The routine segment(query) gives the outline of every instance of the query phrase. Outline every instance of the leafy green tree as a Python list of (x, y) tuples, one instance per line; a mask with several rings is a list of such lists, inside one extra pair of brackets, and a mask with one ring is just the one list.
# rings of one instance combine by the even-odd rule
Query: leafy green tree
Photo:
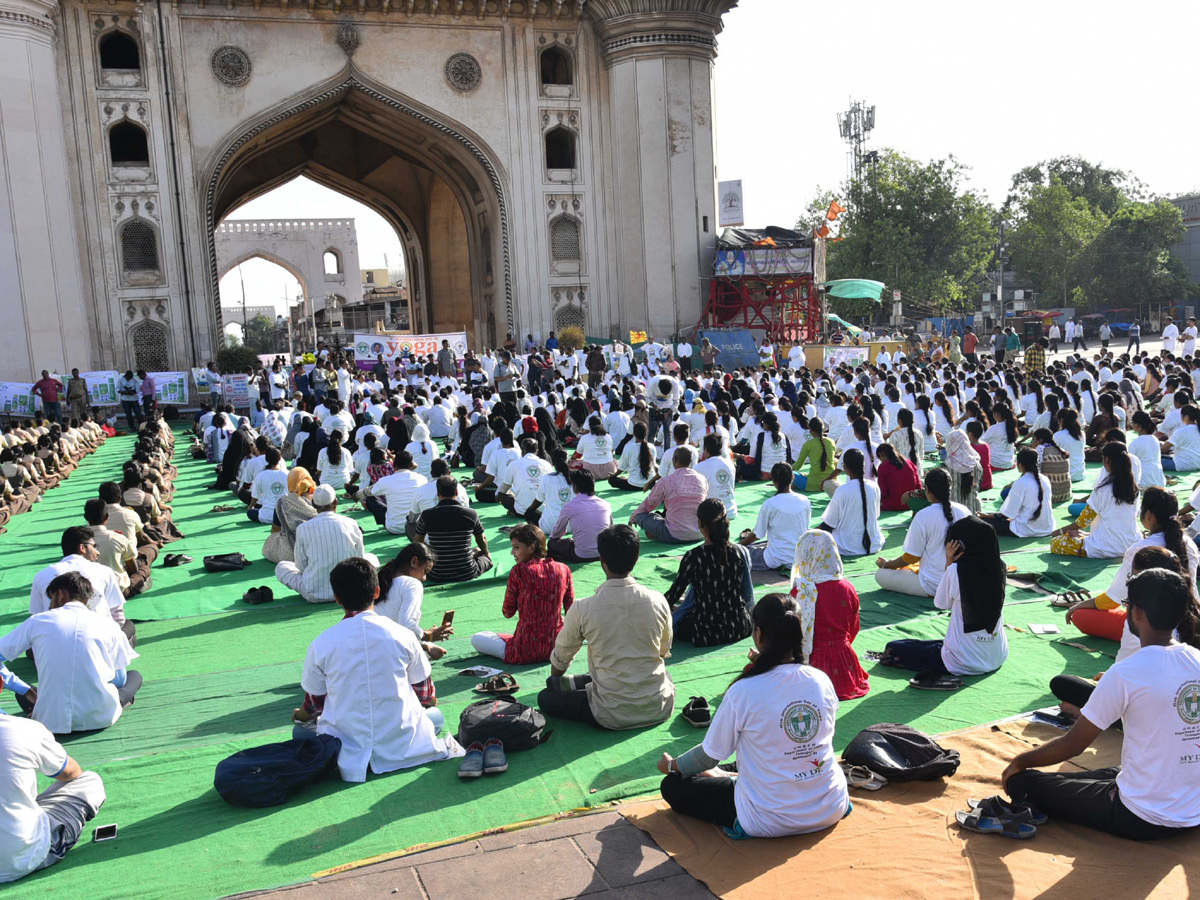
[(239, 345), (235, 346), (229, 346), (219, 351), (216, 360), (219, 371), (223, 373), (241, 373), (257, 367), (259, 362), (257, 353), (251, 348), (244, 346)]
[[(893, 150), (884, 150), (859, 181), (846, 183), (838, 194), (848, 211), (841, 216), (843, 240), (828, 245), (827, 278), (867, 278), (880, 281), (918, 302), (952, 311), (969, 307), (975, 291), (972, 282), (988, 270), (996, 243), (995, 213), (983, 198), (965, 187), (966, 168), (953, 158), (928, 162), (918, 161)], [(832, 310), (848, 318), (881, 309), (870, 302), (833, 300)], [(823, 218), (831, 194), (824, 192), (815, 199), (797, 225), (808, 228)]]
[(1160, 200), (1153, 202), (1130, 202), (1118, 209), (1103, 231), (1089, 247), (1085, 263), (1088, 275), (1082, 290), (1087, 303), (1093, 309), (1135, 306), (1144, 303), (1168, 303), (1185, 298), (1195, 289), (1181, 260), (1170, 252), (1170, 248), (1182, 240), (1186, 232), (1181, 211), (1169, 201)]
[(276, 348), (276, 334), (275, 323), (266, 316), (259, 314), (249, 320), (243, 328), (243, 344), (259, 353), (267, 353), (274, 352)]
[(1104, 168), (1079, 157), (1059, 157), (1023, 168), (1014, 175), (1010, 192), (1005, 205), (1008, 210), (1019, 209), (1028, 199), (1035, 188), (1061, 184), (1073, 198), (1083, 198), (1091, 208), (1109, 217), (1128, 201), (1147, 200), (1147, 190), (1144, 184), (1134, 176), (1121, 170)]
[(1031, 186), (1019, 205), (1016, 225), (1007, 238), (1013, 266), (1022, 277), (1043, 292), (1051, 296), (1061, 295), (1062, 305), (1068, 305), (1073, 291), (1089, 276), (1083, 263), (1092, 244), (1109, 222), (1104, 212), (1092, 206), (1086, 197), (1073, 195), (1068, 187), (1056, 179), (1048, 186), (1037, 184)]

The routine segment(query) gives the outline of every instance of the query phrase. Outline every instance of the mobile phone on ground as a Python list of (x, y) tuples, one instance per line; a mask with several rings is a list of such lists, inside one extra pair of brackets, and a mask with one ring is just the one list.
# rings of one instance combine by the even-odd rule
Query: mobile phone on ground
[(455, 613), (455, 610), (448, 610), (443, 614), (442, 627), (444, 628), (452, 626)]
[(95, 830), (93, 836), (93, 842), (99, 842), (109, 841), (116, 838), (118, 830), (118, 824), (113, 824), (98, 826)]

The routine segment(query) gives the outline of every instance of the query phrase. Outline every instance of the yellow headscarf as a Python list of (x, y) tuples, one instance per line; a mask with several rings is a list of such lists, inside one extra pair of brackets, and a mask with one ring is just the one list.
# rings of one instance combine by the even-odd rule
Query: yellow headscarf
[(289, 472), (288, 479), (288, 488), (289, 492), (302, 496), (311, 495), (315, 490), (315, 483), (309, 472), (304, 467), (295, 467)]

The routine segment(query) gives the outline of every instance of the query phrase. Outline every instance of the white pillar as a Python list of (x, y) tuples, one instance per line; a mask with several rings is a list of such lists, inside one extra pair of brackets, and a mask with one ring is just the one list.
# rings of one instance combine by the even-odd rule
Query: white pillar
[(34, 380), (43, 368), (69, 374), (70, 368), (91, 369), (90, 344), (64, 134), (63, 114), (55, 65), (56, 30), (52, 15), (58, 12), (57, 0), (0, 0), (0, 294), (5, 315), (0, 334), (0, 380)]
[(633, 6), (621, 0), (589, 0), (587, 8), (595, 23), (609, 74), (617, 246), (618, 300), (622, 330), (647, 328), (659, 340), (697, 324), (703, 308), (716, 242), (716, 193), (713, 136), (712, 67), (722, 14), (737, 4), (735, 0), (642, 0)]

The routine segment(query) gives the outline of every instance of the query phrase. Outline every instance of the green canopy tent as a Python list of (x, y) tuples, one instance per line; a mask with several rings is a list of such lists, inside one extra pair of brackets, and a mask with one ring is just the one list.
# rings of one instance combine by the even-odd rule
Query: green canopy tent
[(862, 333), (863, 329), (853, 325), (839, 317), (838, 315), (831, 313), (827, 313), (826, 320), (830, 323), (839, 325), (848, 331), (854, 334)]
[(872, 300), (877, 303), (881, 302), (881, 295), (885, 287), (884, 283), (872, 280), (862, 279), (841, 279), (825, 282), (826, 295), (843, 299), (863, 299)]

